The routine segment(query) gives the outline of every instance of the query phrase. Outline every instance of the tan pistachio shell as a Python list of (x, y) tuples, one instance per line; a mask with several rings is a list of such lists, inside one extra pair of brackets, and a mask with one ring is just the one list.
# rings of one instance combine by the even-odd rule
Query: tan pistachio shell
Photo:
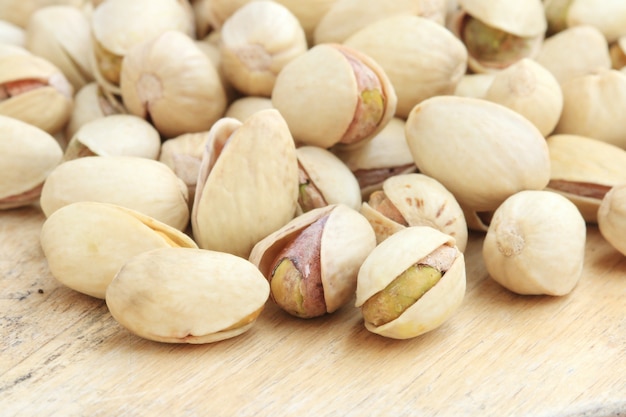
[(90, 34), (91, 28), (88, 18), (83, 11), (73, 6), (65, 5), (43, 7), (32, 14), (26, 29), (25, 47), (36, 55), (46, 59), (59, 68), (72, 85), (76, 92), (86, 84), (94, 80), (90, 64), (90, 59), (92, 43)]
[(535, 61), (528, 58), (523, 58), (496, 74), (484, 97), (485, 99), (505, 106), (519, 113), (533, 123), (539, 130), (543, 136), (548, 136), (554, 129), (560, 118), (563, 107), (563, 93), (557, 79), (545, 68)]
[(215, 342), (240, 335), (251, 328), (262, 311), (269, 296), (269, 286), (266, 280), (254, 265), (244, 259), (226, 253), (188, 248), (161, 248), (139, 254), (124, 264), (107, 289), (106, 303), (114, 319), (131, 332), (141, 337), (158, 342), (195, 344)]
[(597, 1), (591, 0), (573, 0), (568, 8), (566, 22), (569, 27), (584, 24), (595, 26), (603, 33), (608, 42), (612, 42), (616, 40), (621, 36), (626, 35), (626, 3), (622, 1), (607, 1), (602, 3), (601, 8)]
[[(361, 307), (366, 300), (383, 289), (404, 271), (443, 245), (454, 246), (454, 239), (438, 230), (425, 226), (414, 226), (400, 231), (379, 244), (364, 261), (358, 273), (355, 307)], [(437, 328), (459, 308), (465, 295), (466, 279), (464, 257), (459, 251), (457, 257), (451, 267), (441, 278), (437, 284), (424, 294), (421, 298), (402, 313), (398, 318), (378, 327), (366, 322), (365, 327), (371, 332), (392, 338), (405, 339), (417, 336)]]
[(358, 211), (362, 203), (360, 188), (357, 180), (351, 170), (333, 153), (325, 149), (313, 146), (301, 146), (296, 149), (296, 154), (300, 165), (304, 170), (312, 183), (320, 192), (328, 205), (335, 204), (343, 204), (353, 209)]
[(547, 189), (561, 193), (572, 201), (578, 207), (587, 222), (597, 222), (597, 211), (603, 197), (610, 188), (623, 182), (626, 178), (626, 150), (596, 139), (577, 135), (556, 134), (548, 137), (546, 141), (549, 149), (551, 169), (550, 182)]
[[(468, 238), (468, 230), (463, 211), (452, 193), (436, 180), (423, 174), (415, 173), (390, 177), (383, 183), (382, 190), (389, 200), (402, 216), (409, 226), (428, 226), (438, 230), (454, 238), (455, 244), (460, 251), (465, 251)], [(376, 234), (377, 243), (382, 242), (394, 233), (407, 227), (391, 219), (378, 211), (367, 202), (363, 202), (361, 212), (369, 221)]]
[(234, 118), (242, 122), (254, 113), (260, 110), (270, 109), (273, 108), (271, 98), (267, 97), (251, 96), (244, 96), (236, 99), (229, 104), (224, 115), (226, 117)]
[(154, 159), (158, 158), (161, 146), (161, 141), (158, 131), (147, 121), (137, 116), (125, 114), (118, 114), (92, 120), (86, 123), (71, 137), (64, 154), (64, 160), (73, 159), (87, 155), (108, 156), (133, 156)]
[(571, 134), (595, 138), (615, 145), (626, 150), (626, 132), (623, 127), (626, 123), (626, 74), (617, 70), (601, 70), (595, 73), (573, 78), (561, 84), (563, 93), (564, 103), (562, 114), (553, 133), (562, 134)]
[(577, 207), (566, 198), (554, 192), (541, 190), (524, 190), (510, 197), (496, 209), (483, 243), (483, 258), (490, 277), (511, 291), (520, 294), (542, 294), (561, 296), (571, 292), (581, 277), (585, 256), (586, 224)]
[(219, 31), (224, 23), (233, 13), (244, 5), (252, 1), (253, 0), (197, 0), (193, 2), (193, 9), (196, 15), (201, 15), (203, 20), (206, 21), (205, 26), (211, 28), (215, 31)]
[(288, 62), (307, 51), (307, 43), (305, 33), (298, 20), (286, 7), (273, 1), (264, 0), (251, 2), (241, 7), (225, 21), (221, 29), (221, 41), (220, 45), (221, 63), (224, 73), (231, 84), (240, 92), (245, 95), (271, 96), (277, 75)]
[(468, 73), (462, 76), (455, 89), (454, 95), (465, 97), (484, 98), (492, 83), (496, 74), (497, 73)]
[[(406, 123), (406, 134), (409, 147), (419, 171), (436, 179), (452, 192), (460, 204), (468, 209), (480, 211), (493, 210), (509, 196), (524, 189), (544, 189), (550, 178), (550, 160), (545, 138), (529, 120), (507, 107), (481, 99), (455, 96), (437, 96), (422, 102), (413, 109)], [(456, 121), (451, 125), (450, 120)]]
[(0, 3), (0, 20), (4, 20), (23, 28), (26, 27), (31, 16), (34, 12), (41, 8), (56, 5), (66, 5), (80, 8), (86, 0), (5, 0)]
[(71, 138), (82, 125), (95, 119), (115, 114), (124, 114), (125, 110), (120, 102), (110, 103), (109, 98), (103, 92), (100, 86), (95, 82), (90, 82), (83, 87), (74, 95), (74, 104), (70, 118), (65, 128), (65, 133), (66, 137)]
[(613, 186), (604, 196), (598, 210), (597, 217), (598, 227), (603, 237), (617, 250), (622, 254), (626, 256), (626, 182)]
[(211, 129), (199, 173), (191, 221), (194, 237), (201, 248), (223, 251), (247, 258), (254, 245), (261, 239), (290, 221), (295, 216), (298, 194), (298, 169), (294, 142), (286, 123), (278, 111), (270, 109), (257, 112), (243, 122), (227, 118), (220, 119)]
[(208, 130), (224, 113), (226, 106), (226, 96), (217, 71), (207, 56), (199, 49), (191, 38), (179, 31), (166, 31), (149, 41), (138, 45), (127, 52), (123, 62), (120, 83), (123, 101), (130, 113), (150, 120), (163, 137), (174, 137), (185, 133), (198, 132)]
[(597, 71), (601, 69), (609, 69), (611, 64), (607, 41), (598, 29), (589, 25), (582, 25), (569, 28), (545, 39), (538, 53), (534, 59), (552, 73), (561, 84), (570, 79)]
[(288, 8), (298, 19), (306, 34), (308, 45), (314, 45), (314, 33), (315, 29), (321, 20), (334, 4), (338, 0), (310, 0), (306, 1), (296, 0), (275, 0), (276, 2), (281, 4)]
[(0, 42), (17, 46), (21, 47), (25, 47), (25, 29), (5, 20), (0, 20)]
[(150, 250), (163, 247), (175, 247), (198, 248), (192, 239), (182, 232), (134, 210), (112, 204), (97, 202), (75, 202), (59, 209), (46, 219), (42, 227), (40, 243), (52, 275), (60, 282), (70, 288), (93, 297), (104, 299), (107, 287), (121, 267), (135, 255)]
[(60, 208), (74, 202), (83, 201), (95, 201), (116, 204), (138, 211), (180, 230), (184, 230), (187, 226), (189, 219), (187, 187), (167, 165), (157, 161), (140, 157), (122, 156), (89, 156), (64, 162), (56, 167), (47, 177), (41, 193), (40, 203), (42, 210), (47, 217)]
[(288, 242), (304, 229), (320, 218), (328, 215), (321, 237), (321, 243), (319, 259), (321, 266), (321, 279), (324, 291), (324, 298), (327, 313), (334, 312), (352, 299), (356, 288), (356, 279), (359, 267), (376, 245), (374, 232), (365, 218), (357, 211), (342, 204), (334, 204), (309, 211), (295, 218), (257, 243), (250, 254), (250, 261), (258, 267), (265, 277), (269, 279), (272, 273), (270, 269), (276, 258)]
[(383, 19), (371, 24), (356, 32), (344, 41), (345, 45), (356, 49), (369, 56), (379, 64), (387, 75), (397, 95), (397, 108), (394, 116), (406, 118), (413, 107), (424, 99), (437, 95), (452, 94), (458, 82), (466, 71), (467, 65), (467, 51), (462, 42), (443, 26), (423, 17), (412, 15), (398, 15)]
[(61, 162), (63, 153), (60, 145), (51, 135), (36, 127), (16, 119), (0, 115), (0, 209), (4, 209), (22, 206), (36, 202), (39, 198), (42, 184), (48, 175)]

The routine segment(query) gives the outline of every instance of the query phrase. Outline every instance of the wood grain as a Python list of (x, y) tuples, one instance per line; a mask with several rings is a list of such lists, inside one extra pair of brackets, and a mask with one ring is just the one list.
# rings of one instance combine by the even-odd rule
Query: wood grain
[(140, 339), (119, 326), (108, 313), (105, 303), (65, 288), (51, 276), (38, 241), (44, 217), (37, 206), (0, 212), (0, 407), (2, 416), (131, 416), (150, 415), (223, 416), (293, 415), (304, 416), (462, 416), (626, 416), (626, 258), (609, 246), (593, 225), (588, 228), (584, 276), (571, 294), (561, 297), (515, 295), (488, 278), (481, 256), (482, 234), (472, 234), (466, 253), (468, 288), (461, 310), (440, 328), (417, 338), (403, 341), (386, 339), (365, 331), (358, 310), (350, 304), (334, 314), (311, 320), (293, 319), (269, 303), (254, 328), (238, 338), (207, 345), (168, 345)]

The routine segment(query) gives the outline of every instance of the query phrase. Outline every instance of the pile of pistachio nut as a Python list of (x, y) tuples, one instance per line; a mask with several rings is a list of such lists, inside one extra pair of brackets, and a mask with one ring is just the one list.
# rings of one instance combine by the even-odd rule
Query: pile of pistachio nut
[(483, 260), (490, 277), (513, 293), (561, 296), (574, 290), (582, 274), (588, 225), (596, 226), (611, 245), (626, 255), (626, 2), (511, 0), (313, 0), (6, 0), (0, 3), (0, 210), (36, 205), (46, 215), (39, 240), (52, 277), (71, 289), (104, 300), (113, 318), (129, 331), (149, 340), (173, 343), (206, 343), (233, 337), (251, 328), (268, 303), (274, 303), (296, 320), (323, 316), (344, 308), (359, 308), (365, 329), (389, 338), (409, 339), (434, 329), (452, 317), (462, 304), (466, 290), (465, 250), (470, 232), (481, 235)]

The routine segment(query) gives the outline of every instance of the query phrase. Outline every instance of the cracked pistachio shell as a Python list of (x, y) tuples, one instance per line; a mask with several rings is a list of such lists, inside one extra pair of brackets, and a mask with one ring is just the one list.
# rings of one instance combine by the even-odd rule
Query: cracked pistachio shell
[(33, 54), (22, 48), (9, 45), (0, 45), (0, 95), (2, 99), (0, 103), (0, 114), (18, 119), (42, 129), (49, 133), (54, 134), (60, 131), (68, 121), (73, 107), (73, 88), (64, 75), (58, 68), (47, 60)]
[(351, 208), (358, 211), (361, 204), (361, 196), (359, 184), (352, 172), (336, 155), (325, 149), (313, 146), (302, 146), (295, 149), (300, 167), (304, 172), (311, 185), (317, 189), (321, 195), (325, 204), (326, 205), (342, 203)]
[(496, 73), (490, 86), (485, 94), (484, 99), (503, 105), (519, 113), (533, 123), (539, 130), (543, 136), (548, 136), (554, 129), (559, 120), (563, 107), (563, 93), (557, 80), (548, 70), (535, 61), (528, 58), (524, 58)]
[(88, 18), (83, 11), (75, 7), (66, 5), (45, 7), (38, 10), (32, 15), (26, 29), (25, 47), (33, 53), (48, 60), (61, 70), (76, 91), (94, 79), (92, 74), (89, 60), (92, 44), (90, 32), (91, 28)]
[(394, 116), (389, 122), (374, 138), (358, 148), (350, 149), (337, 149), (333, 151), (348, 167), (357, 179), (361, 191), (362, 199), (367, 199), (372, 192), (382, 188), (382, 183), (391, 176), (415, 172), (417, 168), (411, 155), (405, 136), (405, 121)]
[(610, 69), (611, 63), (607, 41), (597, 28), (587, 25), (582, 25), (569, 28), (545, 39), (538, 53), (534, 58), (537, 62), (550, 71), (561, 84), (570, 79), (590, 73), (599, 69)]
[(589, 74), (573, 78), (561, 84), (564, 102), (562, 113), (554, 132), (556, 134), (571, 134), (595, 138), (617, 146), (626, 150), (626, 132), (623, 128), (626, 124), (626, 74), (620, 71), (611, 69), (606, 69)]
[[(341, 204), (335, 204), (309, 211), (295, 218), (257, 243), (250, 254), (250, 261), (257, 266), (266, 278), (270, 280), (272, 273), (271, 268), (276, 258), (287, 244), (311, 224), (325, 216), (328, 216), (321, 235), (320, 251), (317, 259), (320, 264), (320, 273), (326, 312), (331, 313), (343, 306), (353, 297), (356, 286), (356, 279), (359, 267), (376, 245), (374, 232), (368, 222), (359, 212)], [(317, 267), (309, 266), (312, 270)]]
[(65, 129), (65, 136), (70, 139), (81, 126), (90, 121), (99, 118), (115, 114), (124, 114), (125, 112), (122, 107), (121, 103), (116, 102), (112, 103), (109, 99), (103, 92), (100, 86), (95, 82), (90, 82), (83, 87), (74, 95), (74, 104), (70, 118)]
[(56, 211), (46, 219), (42, 227), (40, 242), (51, 273), (60, 282), (70, 288), (93, 297), (104, 299), (107, 287), (123, 264), (135, 255), (150, 250), (163, 247), (175, 247), (198, 248), (194, 241), (182, 232), (136, 211), (112, 204), (86, 201), (69, 204)]
[[(421, 260), (443, 245), (454, 247), (454, 238), (428, 226), (414, 226), (399, 231), (378, 245), (365, 260), (359, 269), (356, 294), (356, 307), (361, 307), (368, 299), (384, 289), (397, 277), (417, 262)], [(462, 303), (465, 294), (466, 282), (465, 264), (463, 253), (459, 251), (452, 265), (435, 285), (394, 320), (377, 327), (368, 322), (363, 323), (369, 331), (387, 337), (399, 339), (412, 338), (437, 328), (453, 315)]]
[(210, 128), (208, 141), (200, 168), (191, 219), (193, 235), (201, 248), (227, 252), (247, 258), (254, 245), (261, 239), (290, 221), (295, 216), (298, 194), (298, 166), (294, 142), (286, 123), (278, 111), (269, 109), (257, 112), (243, 122), (228, 118), (222, 118)]
[(622, 183), (613, 187), (604, 195), (597, 214), (598, 227), (603, 237), (617, 250), (624, 255), (626, 255), (626, 184)]
[(408, 144), (418, 169), (423, 173), (437, 180), (453, 193), (460, 205), (472, 210), (483, 211), (493, 210), (510, 195), (525, 189), (544, 189), (550, 178), (550, 160), (545, 138), (529, 120), (507, 107), (481, 99), (452, 96), (437, 96), (424, 101), (413, 109), (406, 123), (406, 133)]
[(390, 177), (383, 183), (382, 190), (388, 201), (401, 216), (402, 222), (396, 221), (384, 214), (384, 208), (379, 208), (375, 205), (370, 205), (372, 201), (362, 203), (361, 213), (368, 219), (376, 234), (378, 244), (398, 231), (411, 226), (428, 226), (438, 230), (454, 238), (456, 247), (463, 252), (466, 248), (468, 237), (468, 231), (463, 211), (453, 195), (438, 181), (423, 174), (414, 173)]
[(577, 207), (566, 198), (554, 192), (541, 190), (524, 190), (510, 197), (496, 209), (483, 243), (483, 258), (489, 275), (497, 282), (509, 290), (519, 294), (542, 294), (558, 296), (570, 293), (581, 277), (585, 252), (586, 224)]
[(86, 156), (133, 156), (151, 159), (158, 159), (161, 145), (161, 139), (156, 129), (148, 122), (136, 116), (125, 114), (119, 114), (95, 119), (81, 126), (70, 140), (64, 154), (65, 160)]
[(608, 42), (612, 42), (616, 40), (621, 36), (626, 35), (626, 3), (622, 1), (611, 1), (603, 2), (601, 8), (596, 1), (590, 0), (573, 0), (567, 10), (566, 22), (569, 27), (586, 24), (596, 27), (603, 33)]
[(385, 71), (397, 95), (397, 107), (395, 115), (405, 119), (413, 107), (425, 99), (433, 96), (453, 93), (457, 84), (466, 71), (467, 51), (462, 42), (443, 26), (423, 17), (411, 15), (399, 15), (382, 19), (369, 25), (358, 31), (345, 40), (343, 44), (358, 50), (374, 59)]
[(120, 270), (108, 287), (106, 293), (106, 303), (114, 319), (131, 332), (141, 337), (158, 342), (199, 344), (214, 342), (241, 335), (252, 327), (269, 297), (269, 286), (267, 281), (254, 265), (242, 258), (226, 253), (190, 248), (161, 248), (139, 254), (128, 261)]
[(21, 47), (25, 47), (25, 29), (18, 26), (10, 22), (4, 20), (0, 20), (0, 42), (17, 46)]
[(0, 209), (12, 208), (30, 204), (35, 202), (39, 199), (42, 185), (48, 174), (54, 170), (57, 165), (61, 163), (63, 151), (59, 144), (51, 135), (36, 127), (16, 119), (0, 115)]
[(305, 33), (298, 20), (286, 7), (273, 1), (253, 1), (243, 6), (227, 19), (221, 29), (221, 41), (220, 45), (221, 63), (224, 73), (229, 81), (237, 90), (245, 95), (253, 95), (270, 97), (278, 74), (288, 62), (307, 51), (307, 43)]
[(128, 51), (123, 61), (120, 86), (123, 101), (130, 113), (148, 119), (164, 137), (174, 137), (185, 133), (198, 132), (208, 130), (223, 114), (226, 108), (226, 95), (215, 66), (190, 37), (179, 31), (166, 31), (149, 41), (140, 44)]
[(234, 118), (242, 122), (254, 113), (260, 110), (270, 109), (273, 108), (271, 98), (267, 97), (251, 96), (245, 96), (236, 99), (229, 104), (224, 116), (227, 117)]
[(394, 115), (396, 103), (396, 94), (384, 71), (373, 59), (354, 49), (337, 44), (321, 44), (313, 47), (287, 64), (277, 78), (272, 95), (272, 104), (284, 117), (295, 140), (299, 143), (327, 148), (339, 144), (346, 146), (358, 146), (375, 136), (388, 122)]
[(188, 198), (187, 187), (167, 165), (157, 161), (140, 157), (120, 156), (88, 156), (60, 163), (48, 176), (41, 192), (40, 203), (42, 210), (47, 217), (60, 208), (71, 203), (81, 201), (95, 201), (116, 204), (138, 211), (180, 230), (184, 230), (189, 222)]
[(557, 192), (568, 198), (578, 207), (586, 221), (593, 223), (597, 221), (597, 211), (604, 196), (611, 188), (625, 181), (626, 177), (626, 150), (602, 141), (592, 138), (575, 135), (557, 134), (549, 136), (546, 141), (549, 149), (551, 168), (550, 181), (546, 189)]

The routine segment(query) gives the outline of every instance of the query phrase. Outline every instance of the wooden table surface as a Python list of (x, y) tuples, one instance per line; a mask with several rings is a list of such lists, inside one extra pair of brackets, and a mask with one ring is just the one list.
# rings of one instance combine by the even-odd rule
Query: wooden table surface
[(37, 206), (0, 212), (0, 416), (179, 416), (475, 416), (626, 416), (626, 259), (603, 240), (596, 227), (589, 226), (584, 274), (574, 292), (564, 297), (519, 296), (505, 290), (487, 276), (481, 256), (482, 234), (472, 234), (466, 253), (467, 293), (460, 310), (439, 329), (414, 339), (401, 341), (383, 338), (366, 331), (358, 310), (350, 304), (334, 314), (311, 320), (293, 319), (269, 303), (252, 330), (236, 338), (208, 345), (174, 345), (151, 342), (132, 335), (112, 319), (103, 300), (94, 299), (64, 287), (51, 276), (39, 244), (39, 231), (45, 218)]

